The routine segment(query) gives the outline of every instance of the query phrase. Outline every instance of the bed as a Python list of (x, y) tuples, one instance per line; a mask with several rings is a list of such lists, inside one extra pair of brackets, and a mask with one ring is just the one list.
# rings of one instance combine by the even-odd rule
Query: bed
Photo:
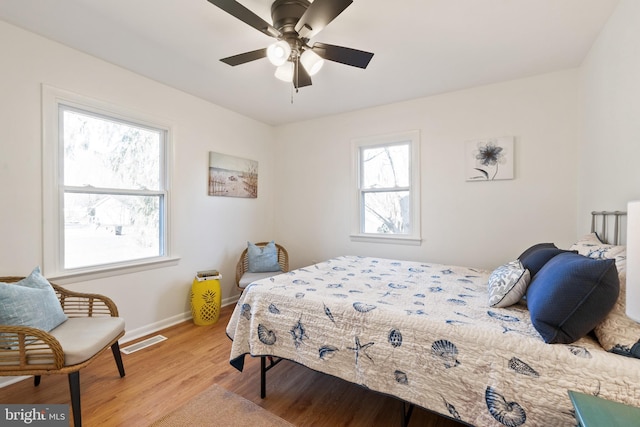
[[(567, 391), (573, 390), (640, 407), (640, 359), (631, 340), (640, 338), (639, 325), (625, 323), (624, 313), (624, 246), (602, 244), (595, 234), (590, 234), (562, 253), (564, 257), (579, 256), (592, 259), (611, 259), (622, 292), (617, 293), (613, 308), (594, 331), (568, 344), (546, 342), (548, 334), (541, 335), (526, 304), (519, 297), (515, 303), (502, 307), (489, 305), (488, 283), (495, 278), (497, 272), (466, 267), (356, 256), (342, 256), (253, 283), (243, 293), (227, 326), (227, 335), (233, 340), (229, 363), (242, 371), (245, 355), (262, 356), (263, 391), (267, 358), (286, 359), (393, 397), (475, 426), (576, 425)], [(533, 304), (535, 293), (528, 294), (539, 275), (545, 273), (548, 261), (533, 275), (526, 294), (529, 305)], [(623, 337), (615, 336), (607, 342), (604, 335), (616, 335), (622, 327)]]

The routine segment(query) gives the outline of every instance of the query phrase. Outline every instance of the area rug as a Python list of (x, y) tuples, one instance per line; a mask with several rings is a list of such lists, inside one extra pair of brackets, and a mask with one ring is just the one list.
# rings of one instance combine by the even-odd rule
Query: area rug
[(246, 399), (217, 385), (213, 386), (196, 396), (175, 411), (154, 422), (151, 427), (203, 427), (207, 426), (224, 427), (294, 427), (293, 425)]

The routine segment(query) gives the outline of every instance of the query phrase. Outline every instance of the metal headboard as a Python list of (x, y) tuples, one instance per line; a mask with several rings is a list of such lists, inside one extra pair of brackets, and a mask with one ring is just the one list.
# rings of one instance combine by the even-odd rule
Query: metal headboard
[[(591, 232), (596, 232), (598, 236), (604, 243), (608, 243), (616, 245), (621, 244), (621, 229), (622, 217), (626, 217), (627, 213), (623, 211), (592, 211)], [(613, 233), (609, 232), (610, 226), (613, 223)]]

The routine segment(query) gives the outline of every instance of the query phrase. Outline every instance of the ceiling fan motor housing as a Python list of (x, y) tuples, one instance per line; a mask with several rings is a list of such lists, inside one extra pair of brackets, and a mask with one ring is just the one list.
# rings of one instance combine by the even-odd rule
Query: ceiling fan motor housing
[(297, 23), (311, 3), (307, 0), (275, 0), (271, 7), (271, 14), (274, 27), (281, 31), (284, 34), (293, 33), (297, 36), (295, 29)]

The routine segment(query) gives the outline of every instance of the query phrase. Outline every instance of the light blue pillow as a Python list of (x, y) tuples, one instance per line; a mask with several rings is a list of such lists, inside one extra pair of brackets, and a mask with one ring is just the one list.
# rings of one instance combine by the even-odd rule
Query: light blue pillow
[(47, 280), (41, 275), (39, 267), (36, 267), (29, 276), (15, 283), (0, 283), (0, 324), (6, 325), (34, 327), (48, 332), (67, 320), (54, 290)]
[(281, 268), (278, 262), (278, 257), (277, 248), (273, 240), (263, 247), (259, 247), (248, 241), (248, 268), (250, 273), (269, 272), (274, 272), (281, 271)]

